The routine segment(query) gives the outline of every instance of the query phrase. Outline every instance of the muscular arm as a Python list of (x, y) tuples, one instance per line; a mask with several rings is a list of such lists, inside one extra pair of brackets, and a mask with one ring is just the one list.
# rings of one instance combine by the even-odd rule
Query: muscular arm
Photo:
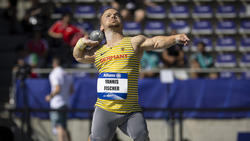
[(142, 35), (140, 35), (136, 36), (131, 39), (132, 44), (135, 50), (142, 50), (140, 49), (147, 50), (151, 50), (156, 49), (167, 48), (172, 46), (178, 43), (186, 45), (189, 40), (185, 34), (176, 34), (178, 35), (166, 36), (155, 36), (151, 38), (148, 38)]
[[(95, 55), (96, 49), (97, 48), (93, 47), (89, 49), (85, 48), (87, 44), (88, 45), (92, 45), (93, 46), (98, 44), (98, 42), (97, 41), (93, 41), (86, 39), (83, 38), (79, 39), (75, 47), (74, 46), (73, 55), (76, 60), (77, 61), (81, 63), (94, 63), (95, 59)], [(80, 49), (81, 48), (83, 49)]]

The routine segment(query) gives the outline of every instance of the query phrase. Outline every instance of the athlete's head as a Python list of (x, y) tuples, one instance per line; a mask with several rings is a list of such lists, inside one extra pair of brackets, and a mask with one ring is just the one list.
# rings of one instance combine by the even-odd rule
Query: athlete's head
[(52, 60), (52, 64), (53, 68), (57, 67), (61, 65), (61, 59), (60, 58), (56, 56), (56, 58), (55, 56)]
[(68, 24), (69, 22), (70, 24), (71, 17), (71, 13), (67, 12), (62, 15), (62, 20), (63, 22)]
[(107, 29), (114, 29), (120, 31), (122, 31), (123, 27), (122, 20), (122, 18), (118, 10), (117, 10), (113, 8), (109, 8), (105, 10), (100, 17), (100, 25), (101, 25), (100, 29), (101, 31), (105, 31)]

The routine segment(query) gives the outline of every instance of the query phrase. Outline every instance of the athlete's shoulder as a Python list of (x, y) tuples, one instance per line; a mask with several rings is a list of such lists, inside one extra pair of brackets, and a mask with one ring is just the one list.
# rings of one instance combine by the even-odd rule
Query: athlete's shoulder
[(137, 46), (138, 45), (142, 44), (146, 39), (147, 37), (143, 35), (139, 35), (131, 37), (131, 43)]

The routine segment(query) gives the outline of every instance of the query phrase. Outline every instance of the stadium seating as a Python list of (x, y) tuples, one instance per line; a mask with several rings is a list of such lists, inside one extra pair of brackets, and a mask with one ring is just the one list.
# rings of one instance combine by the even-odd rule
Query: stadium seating
[(105, 10), (109, 8), (111, 8), (111, 6), (105, 5), (106, 6), (102, 6), (99, 11), (98, 13), (98, 17), (100, 17), (100, 16), (103, 12)]
[(212, 32), (212, 25), (210, 21), (196, 21), (193, 23), (192, 34), (211, 34)]
[(250, 71), (245, 71), (247, 72), (243, 72), (241, 76), (242, 79), (250, 79)]
[(211, 18), (212, 16), (212, 9), (210, 5), (197, 5), (196, 7), (195, 5), (193, 12), (192, 13), (192, 17), (195, 18)]
[(250, 67), (250, 53), (245, 53), (247, 54), (243, 54), (240, 60), (239, 65), (241, 67)]
[(165, 34), (165, 24), (161, 21), (147, 21), (146, 24), (144, 31), (145, 34), (152, 35), (161, 35)]
[(218, 37), (217, 42), (215, 49), (217, 51), (235, 51), (236, 49), (236, 42), (235, 38), (231, 37), (221, 37), (223, 38), (219, 38)]
[(206, 45), (205, 50), (208, 51), (208, 52), (213, 50), (212, 43), (212, 39), (207, 37), (197, 38), (196, 36), (193, 40), (193, 45), (192, 43), (191, 51), (197, 51), (197, 44), (200, 42), (204, 42)]
[(230, 78), (234, 78), (235, 77), (235, 73), (234, 72), (224, 71), (222, 72), (220, 72), (220, 78), (228, 78), (226, 79)]
[(173, 20), (170, 24), (168, 30), (169, 32), (173, 30), (175, 30), (179, 33), (188, 33), (190, 31), (190, 27), (188, 25), (187, 21), (183, 20), (174, 20), (176, 21)]
[(69, 6), (62, 6), (60, 7), (55, 7), (53, 13), (51, 14), (51, 18), (54, 19), (60, 19), (62, 17), (63, 13), (70, 12), (72, 11), (72, 8)]
[(162, 19), (166, 17), (166, 11), (165, 7), (161, 6), (148, 6), (146, 9), (146, 14), (148, 18), (155, 19)]
[(234, 18), (236, 17), (236, 13), (235, 6), (233, 5), (219, 5), (218, 7), (217, 5), (216, 17), (219, 18)]
[(236, 65), (236, 58), (234, 54), (218, 54), (216, 59), (215, 66), (218, 67), (236, 67), (237, 63)]
[(77, 6), (75, 10), (74, 16), (77, 18), (90, 19), (96, 18), (95, 17), (96, 15), (94, 7), (89, 5), (84, 5), (82, 6)]
[(242, 37), (244, 38), (241, 38), (240, 42), (239, 51), (242, 52), (250, 51), (250, 38)]
[[(242, 5), (240, 6), (239, 17), (243, 18), (248, 17), (250, 17), (250, 13), (248, 12), (250, 9), (248, 8), (247, 10), (247, 5)], [(249, 6), (248, 5), (248, 7), (249, 7)], [(248, 9), (249, 9), (249, 10), (248, 11)]]
[(170, 8), (169, 15), (167, 15), (171, 18), (187, 18), (189, 15), (188, 7), (185, 5), (175, 5), (177, 6), (173, 6)]
[(83, 29), (89, 33), (94, 30), (94, 27), (92, 23), (88, 22), (83, 22), (85, 23), (78, 23), (77, 26)]
[(217, 26), (215, 32), (217, 34), (235, 34), (237, 32), (236, 27), (236, 25), (234, 21), (219, 21), (218, 23), (217, 21)]
[(141, 25), (139, 23), (133, 22), (125, 22), (123, 26), (124, 26), (123, 31), (124, 34), (127, 35), (132, 35), (141, 34), (142, 30), (141, 32)]
[(250, 20), (243, 20), (242, 22), (241, 20), (239, 31), (239, 33), (244, 34), (249, 34), (250, 32)]

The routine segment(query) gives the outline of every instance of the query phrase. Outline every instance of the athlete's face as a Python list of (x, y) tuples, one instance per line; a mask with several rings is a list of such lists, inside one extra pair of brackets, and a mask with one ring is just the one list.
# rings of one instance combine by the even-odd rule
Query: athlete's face
[(122, 22), (121, 17), (118, 11), (114, 9), (108, 9), (108, 11), (107, 9), (103, 15), (102, 14), (101, 21), (101, 28), (105, 30), (107, 28), (121, 28), (122, 30)]

